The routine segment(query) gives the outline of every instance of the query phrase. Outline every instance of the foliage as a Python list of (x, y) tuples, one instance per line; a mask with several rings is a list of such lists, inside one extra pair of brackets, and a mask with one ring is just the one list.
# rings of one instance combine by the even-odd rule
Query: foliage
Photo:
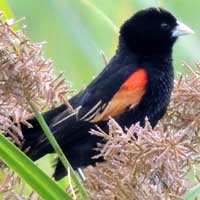
[[(0, 156), (3, 161), (18, 174), (22, 178), (44, 199), (54, 199), (67, 200), (71, 200), (72, 198), (63, 190), (50, 178), (43, 172), (28, 158), (2, 134), (0, 134)], [(12, 198), (12, 193), (8, 194), (7, 198)], [(13, 185), (14, 186), (11, 181), (11, 189)], [(4, 190), (0, 192), (5, 192), (5, 189)], [(5, 182), (4, 185), (5, 187)], [(14, 193), (13, 196), (14, 198)]]
[[(67, 103), (65, 96), (67, 92), (68, 86), (61, 75), (57, 76), (53, 73), (52, 64), (50, 60), (44, 58), (42, 53), (41, 44), (31, 43), (21, 30), (15, 31), (11, 28), (12, 25), (18, 23), (11, 20), (5, 20), (0, 19), (0, 66), (1, 70), (0, 81), (0, 129), (1, 133), (0, 138), (1, 145), (0, 152), (0, 157), (4, 160), (6, 164), (19, 174), (19, 176), (26, 180), (27, 183), (45, 199), (55, 199), (56, 197), (60, 199), (70, 199), (68, 195), (62, 190), (49, 178), (28, 159), (20, 151), (15, 148), (3, 137), (2, 133), (11, 139), (14, 143), (20, 147), (23, 142), (23, 136), (21, 132), (20, 125), (23, 123), (28, 126), (32, 126), (26, 121), (34, 112), (40, 124), (47, 136), (58, 155), (63, 162), (67, 170), (69, 169), (72, 175), (72, 179), (79, 190), (84, 199), (86, 195), (80, 182), (55, 140), (51, 132), (39, 111), (43, 111), (47, 108), (50, 108), (61, 101)], [(45, 187), (44, 183), (47, 183), (49, 187)]]
[(10, 26), (20, 21), (8, 20), (4, 21), (0, 18), (0, 70), (1, 68), (0, 80), (0, 131), (7, 134), (20, 147), (23, 136), (20, 129), (19, 122), (22, 122), (30, 126), (26, 121), (33, 113), (29, 104), (31, 100), (37, 104), (38, 111), (50, 108), (59, 102), (64, 101), (69, 85), (65, 83), (62, 73), (57, 77), (53, 72), (53, 64), (51, 60), (44, 58), (42, 51), (42, 44), (38, 43), (31, 43), (28, 38), (24, 35), (23, 30), (14, 31)]

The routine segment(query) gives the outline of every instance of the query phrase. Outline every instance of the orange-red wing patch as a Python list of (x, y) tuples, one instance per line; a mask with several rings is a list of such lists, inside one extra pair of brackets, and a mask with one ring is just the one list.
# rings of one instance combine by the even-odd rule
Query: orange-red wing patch
[(140, 69), (131, 74), (128, 78), (124, 83), (124, 84), (121, 86), (126, 88), (129, 89), (134, 89), (138, 87), (145, 87), (145, 86), (147, 82), (147, 75), (145, 70), (144, 69)]
[(92, 122), (96, 122), (102, 120), (106, 120), (110, 117), (108, 116), (114, 117), (119, 115), (124, 112), (127, 108), (134, 108), (140, 101), (145, 92), (145, 88), (147, 83), (147, 75), (144, 69), (139, 69), (129, 76), (127, 80), (123, 83), (119, 90), (113, 97), (108, 104), (102, 113), (97, 114), (91, 121)]

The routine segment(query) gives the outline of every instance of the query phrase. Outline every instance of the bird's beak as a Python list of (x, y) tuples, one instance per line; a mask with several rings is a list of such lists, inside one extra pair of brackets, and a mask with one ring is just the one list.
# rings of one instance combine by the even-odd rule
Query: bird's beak
[(172, 32), (172, 36), (175, 37), (183, 36), (184, 35), (193, 34), (194, 32), (192, 29), (181, 22), (179, 21), (177, 21), (177, 25)]

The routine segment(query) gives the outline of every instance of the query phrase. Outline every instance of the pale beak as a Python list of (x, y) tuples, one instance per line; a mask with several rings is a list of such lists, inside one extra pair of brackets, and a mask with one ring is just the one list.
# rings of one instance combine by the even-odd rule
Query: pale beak
[(172, 36), (175, 37), (183, 36), (184, 35), (193, 34), (194, 32), (192, 29), (181, 22), (179, 21), (177, 21), (177, 25), (172, 32)]

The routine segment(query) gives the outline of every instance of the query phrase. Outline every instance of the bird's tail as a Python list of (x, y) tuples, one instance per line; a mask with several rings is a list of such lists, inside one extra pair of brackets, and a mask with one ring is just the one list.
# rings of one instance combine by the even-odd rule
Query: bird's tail
[[(36, 151), (38, 150), (34, 148), (41, 140), (44, 136), (43, 132), (36, 118), (33, 118), (28, 121), (32, 126), (31, 128), (28, 127), (24, 125), (22, 125), (22, 132), (24, 137), (24, 141), (23, 148), (24, 150), (28, 148), (31, 150), (28, 152)], [(66, 106), (62, 105), (58, 107), (49, 111), (44, 113), (43, 116), (45, 120), (49, 127), (50, 126), (51, 126), (52, 121), (55, 116), (58, 115), (63, 112), (66, 108)], [(44, 155), (38, 155), (38, 158), (32, 160), (36, 160), (43, 156)]]
[[(79, 129), (79, 124), (80, 124), (76, 119), (76, 115), (72, 113), (67, 109), (65, 105), (61, 105), (61, 106), (44, 113), (43, 116), (47, 124), (51, 130), (57, 140), (58, 144), (62, 146), (65, 144), (69, 143), (73, 143), (75, 139), (71, 133), (74, 132), (74, 129)], [(30, 149), (27, 154), (32, 160), (37, 160), (42, 157), (48, 153), (52, 153), (54, 151), (53, 150), (48, 140), (44, 134), (43, 131), (40, 126), (35, 117), (28, 122), (32, 124), (32, 128), (29, 128), (24, 126), (22, 127), (22, 131), (24, 136), (24, 140), (23, 149), (29, 148)]]
[[(81, 167), (87, 166), (96, 162), (92, 157), (96, 154), (95, 148), (97, 143), (102, 139), (90, 134), (89, 131), (94, 126), (87, 122), (80, 121), (76, 119), (76, 115), (71, 113), (67, 110), (65, 106), (61, 106), (57, 108), (43, 114), (45, 120), (52, 131), (57, 141), (74, 169)], [(29, 121), (34, 126), (31, 128), (23, 127), (22, 131), (25, 139), (24, 145), (24, 149), (30, 146), (30, 150), (26, 153), (33, 161), (37, 160), (45, 155), (49, 153), (53, 153), (54, 152), (48, 140), (44, 135), (42, 130), (39, 125), (35, 118)], [(57, 161), (54, 176), (56, 180), (62, 178), (67, 173), (58, 159)]]

